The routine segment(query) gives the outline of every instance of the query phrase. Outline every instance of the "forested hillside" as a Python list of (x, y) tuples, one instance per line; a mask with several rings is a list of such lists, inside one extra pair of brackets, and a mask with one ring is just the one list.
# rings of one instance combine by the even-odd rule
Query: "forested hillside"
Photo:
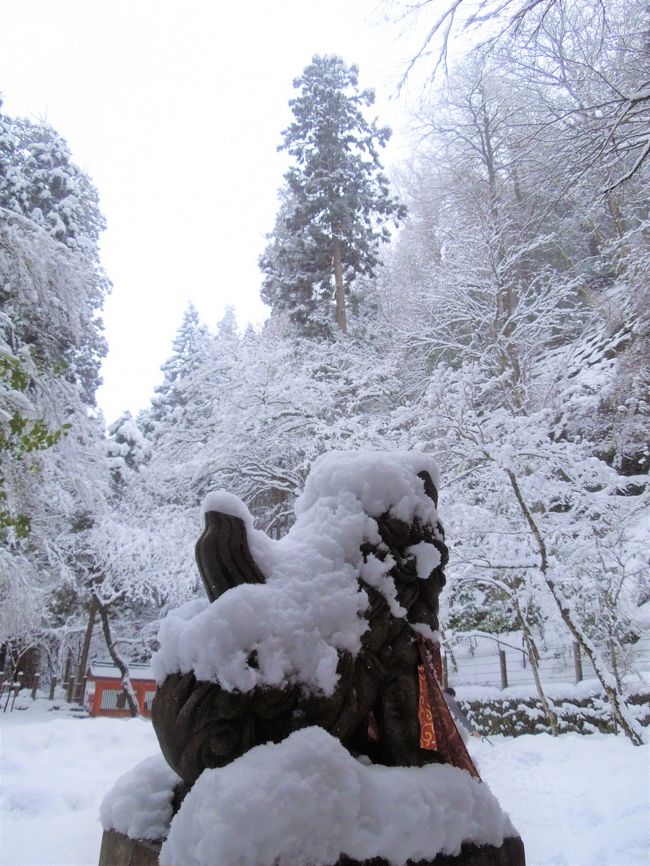
[(419, 5), (422, 51), (415, 68), (440, 66), (413, 118), (413, 156), (388, 174), (380, 155), (390, 133), (373, 118), (371, 93), (358, 87), (356, 70), (337, 58), (315, 58), (295, 83), (293, 122), (278, 140), (292, 161), (279, 194), (278, 216), (261, 261), (260, 288), (271, 312), (263, 329), (240, 332), (232, 310), (217, 324), (200, 322), (196, 309), (187, 309), (152, 405), (136, 419), (127, 413), (110, 426), (105, 440), (93, 404), (103, 343), (98, 315), (109, 284), (100, 267), (96, 242), (103, 223), (89, 179), (71, 164), (65, 143), (48, 127), (0, 115), (0, 383), (2, 632), (7, 659), (38, 645), (44, 672), (59, 673), (69, 651), (77, 662), (90, 610), (99, 611), (114, 652), (126, 660), (145, 660), (154, 646), (158, 621), (170, 605), (198, 591), (192, 548), (200, 529), (200, 502), (209, 491), (224, 487), (247, 502), (262, 529), (278, 536), (291, 524), (293, 503), (315, 458), (330, 449), (419, 449), (437, 458), (442, 469), (441, 509), (451, 553), (443, 611), (446, 631), (522, 631), (533, 662), (540, 643), (568, 633), (592, 660), (622, 725), (627, 725), (622, 685), (602, 660), (614, 645), (622, 658), (650, 623), (650, 489), (650, 13), (646, 0), (484, 4), (484, 16), (469, 22), (477, 46), (463, 57), (446, 55), (434, 35), (451, 37), (463, 21), (425, 1)]

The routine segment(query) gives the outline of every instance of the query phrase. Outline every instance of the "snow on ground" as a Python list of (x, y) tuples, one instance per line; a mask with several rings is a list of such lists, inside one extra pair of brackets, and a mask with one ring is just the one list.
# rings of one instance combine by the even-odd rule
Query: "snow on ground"
[[(645, 866), (650, 843), (648, 830), (650, 746), (632, 747), (623, 737), (610, 735), (579, 736), (568, 733), (555, 740), (546, 735), (526, 736), (515, 739), (492, 737), (493, 745), (473, 739), (469, 745), (483, 777), (524, 838), (528, 866)], [(73, 718), (51, 711), (48, 701), (23, 698), (16, 703), (29, 709), (0, 714), (0, 866), (96, 866), (101, 838), (98, 807), (119, 776), (159, 749), (150, 722), (142, 720)]]
[(482, 775), (524, 839), (528, 866), (648, 866), (650, 849), (649, 808), (650, 746), (634, 747), (623, 736), (564, 734), (555, 739), (549, 735), (541, 734), (515, 738), (491, 737), (494, 747), (484, 742), (471, 741), (469, 747)]

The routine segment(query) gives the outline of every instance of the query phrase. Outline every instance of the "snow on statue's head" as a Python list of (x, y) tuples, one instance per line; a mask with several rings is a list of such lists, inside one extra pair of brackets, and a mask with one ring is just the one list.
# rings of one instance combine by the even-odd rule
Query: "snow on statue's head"
[(153, 663), (161, 686), (154, 704), (154, 724), (167, 761), (189, 787), (206, 767), (223, 766), (259, 743), (284, 739), (293, 730), (314, 724), (331, 731), (355, 754), (364, 753), (374, 761), (390, 765), (417, 765), (437, 759), (419, 748), (417, 634), (436, 640), (438, 596), (442, 588), (447, 552), (437, 512), (438, 468), (431, 459), (417, 452), (334, 452), (317, 459), (295, 506), (296, 521), (284, 539), (273, 540), (255, 529), (248, 508), (236, 497), (223, 491), (210, 495), (204, 503), (205, 530), (197, 544), (197, 560), (209, 602), (192, 602), (168, 616), (160, 631), (161, 647)]

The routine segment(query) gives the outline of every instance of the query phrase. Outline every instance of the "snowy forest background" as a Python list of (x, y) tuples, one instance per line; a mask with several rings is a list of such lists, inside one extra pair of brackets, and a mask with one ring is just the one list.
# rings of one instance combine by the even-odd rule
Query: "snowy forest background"
[(98, 239), (104, 225), (93, 183), (72, 163), (67, 143), (48, 125), (0, 114), (0, 640), (6, 669), (38, 664), (44, 677), (61, 675), (69, 655), (78, 665), (90, 613), (101, 616), (93, 653), (134, 662), (149, 659), (162, 615), (201, 591), (193, 557), (203, 497), (219, 487), (237, 494), (251, 507), (258, 527), (278, 537), (290, 527), (293, 503), (315, 458), (330, 449), (419, 449), (437, 458), (442, 470), (441, 509), (451, 553), (442, 617), (445, 639), (458, 632), (522, 632), (532, 662), (540, 645), (569, 636), (591, 661), (624, 728), (625, 686), (609, 662), (613, 646), (622, 663), (650, 623), (649, 525), (650, 389), (650, 8), (646, 0), (605, 0), (484, 3), (472, 51), (454, 60), (434, 45), (436, 35), (454, 34), (456, 2), (437, 20), (426, 1), (415, 6), (429, 18), (418, 63), (440, 68), (413, 120), (413, 156), (392, 171), (390, 190), (379, 160), (387, 132), (372, 122), (371, 100), (342, 61), (319, 59), (309, 87), (334, 74), (317, 99), (337, 98), (346, 134), (338, 137), (339, 152), (357, 169), (339, 179), (348, 205), (362, 215), (344, 249), (337, 276), (303, 169), (314, 146), (305, 131), (318, 113), (303, 118), (296, 94), (295, 128), (282, 142), (293, 162), (279, 196), (278, 218), (261, 261), (260, 291), (272, 309), (265, 326), (240, 333), (232, 309), (215, 327), (201, 322), (193, 307), (185, 312), (152, 404), (136, 418), (126, 413), (106, 429), (94, 401), (105, 350), (100, 314), (110, 283), (99, 260)]

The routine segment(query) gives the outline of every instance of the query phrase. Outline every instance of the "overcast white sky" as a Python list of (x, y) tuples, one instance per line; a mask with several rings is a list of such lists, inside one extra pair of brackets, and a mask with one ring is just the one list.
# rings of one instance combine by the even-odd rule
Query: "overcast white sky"
[[(276, 214), (276, 194), (287, 164), (276, 149), (290, 116), (287, 104), (293, 94), (292, 83), (316, 53), (335, 53), (360, 66), (361, 84), (376, 89), (379, 120), (398, 130), (403, 123), (400, 105), (389, 101), (409, 45), (394, 27), (376, 24), (376, 0), (249, 0), (239, 3), (173, 0), (0, 0), (0, 86), (6, 114), (46, 118), (68, 141), (77, 164), (88, 172), (97, 188), (108, 228), (102, 239), (102, 261), (115, 287), (103, 311), (109, 349), (98, 399), (109, 423), (123, 410), (144, 408), (161, 377), (160, 364), (170, 355), (172, 339), (190, 299), (207, 325), (214, 328), (229, 303), (236, 307), (240, 326), (262, 321), (266, 313), (258, 295), (261, 278), (256, 263)], [(388, 158), (400, 157), (398, 136)]]

